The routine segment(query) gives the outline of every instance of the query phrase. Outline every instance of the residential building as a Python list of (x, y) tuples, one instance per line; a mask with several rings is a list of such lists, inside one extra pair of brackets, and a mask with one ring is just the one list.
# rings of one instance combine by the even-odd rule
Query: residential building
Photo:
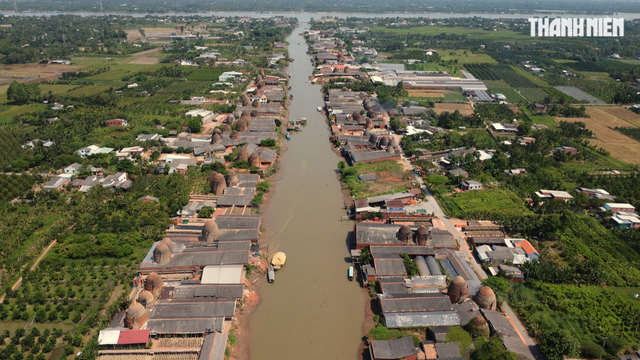
[(159, 134), (139, 134), (137, 138), (138, 141), (144, 142), (149, 140), (154, 141), (158, 141), (162, 140), (163, 136)]
[(119, 151), (117, 151), (115, 155), (121, 160), (125, 158), (131, 158), (136, 155), (142, 155), (145, 151), (143, 147), (135, 146), (133, 147), (126, 147)]
[(64, 173), (67, 174), (74, 175), (78, 173), (81, 170), (82, 166), (81, 164), (75, 163), (64, 168)]
[(222, 82), (233, 81), (237, 79), (240, 79), (243, 75), (243, 73), (231, 71), (229, 72), (225, 72), (220, 75), (218, 81)]
[(623, 212), (618, 212), (611, 218), (611, 222), (619, 228), (640, 228), (640, 217), (637, 213)]
[(77, 153), (82, 157), (86, 157), (95, 153), (100, 149), (98, 146), (94, 145), (90, 145), (88, 146), (77, 150)]
[(480, 190), (482, 188), (482, 184), (480, 182), (473, 180), (467, 180), (460, 184), (460, 186), (461, 190), (466, 191)]
[(447, 175), (450, 175), (464, 177), (464, 178), (468, 177), (468, 173), (464, 170), (461, 168), (456, 168), (446, 171)]
[(514, 169), (504, 170), (505, 173), (512, 176), (517, 175), (522, 175), (527, 173), (525, 168), (518, 168), (516, 169)]
[(106, 122), (106, 126), (109, 127), (127, 127), (129, 126), (127, 121), (123, 119), (116, 118), (116, 119), (107, 120)]
[[(512, 242), (516, 247), (521, 248), (524, 250), (527, 257), (530, 261), (537, 260), (539, 260), (540, 256), (540, 255), (537, 251), (529, 241), (524, 239), (522, 240), (511, 240), (511, 244)], [(506, 239), (507, 242), (510, 239)]]
[(565, 191), (549, 190), (545, 190), (541, 189), (541, 190), (535, 193), (540, 199), (545, 199), (562, 200), (567, 201), (574, 198), (573, 197), (573, 196), (569, 194), (569, 193)]
[(57, 190), (62, 191), (66, 185), (70, 182), (70, 177), (58, 176), (54, 176), (53, 178), (46, 183), (43, 187), (43, 189), (48, 190)]
[(635, 212), (635, 207), (627, 203), (606, 203), (604, 207), (607, 211), (610, 211), (614, 213), (620, 212), (624, 212), (631, 213)]
[(216, 115), (213, 111), (202, 109), (192, 109), (194, 110), (189, 110), (185, 115), (185, 116), (192, 117), (200, 116), (202, 119), (203, 124), (213, 119)]
[(102, 183), (101, 183), (103, 187), (110, 188), (108, 187), (115, 188), (125, 188), (127, 187), (126, 183), (130, 182), (127, 178), (127, 173), (123, 172), (118, 172), (118, 173), (110, 175), (109, 175), (103, 179)]
[(512, 124), (511, 124), (492, 123), (492, 129), (497, 132), (510, 133), (517, 133), (517, 129), (516, 125)]
[(589, 198), (608, 200), (612, 201), (615, 200), (615, 196), (609, 194), (606, 190), (602, 189), (595, 189), (585, 188), (581, 187), (581, 188), (576, 189), (576, 192), (582, 192), (586, 194)]
[(563, 146), (559, 146), (561, 147), (556, 147), (554, 151), (556, 152), (560, 151), (565, 153), (566, 154), (572, 154), (570, 155), (576, 154), (578, 153), (578, 149), (574, 148), (575, 147)]

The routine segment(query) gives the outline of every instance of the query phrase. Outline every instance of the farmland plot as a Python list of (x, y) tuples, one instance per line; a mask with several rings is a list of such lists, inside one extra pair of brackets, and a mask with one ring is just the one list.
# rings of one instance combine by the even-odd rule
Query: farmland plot
[(630, 123), (599, 108), (592, 107), (588, 107), (586, 111), (590, 118), (555, 118), (559, 121), (579, 122), (584, 122), (587, 128), (593, 132), (596, 137), (595, 139), (589, 139), (590, 143), (609, 151), (612, 157), (623, 161), (632, 164), (640, 165), (640, 142), (639, 142), (613, 129), (616, 127), (629, 127)]
[(602, 105), (606, 103), (589, 94), (575, 87), (567, 86), (556, 86), (555, 88), (563, 93), (581, 101), (586, 101), (590, 103)]

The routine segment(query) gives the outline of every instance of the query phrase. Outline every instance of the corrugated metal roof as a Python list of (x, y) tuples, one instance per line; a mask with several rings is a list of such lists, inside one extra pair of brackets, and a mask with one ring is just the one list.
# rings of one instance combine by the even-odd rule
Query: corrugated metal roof
[(435, 346), (438, 358), (447, 358), (451, 359), (455, 358), (459, 358), (461, 354), (459, 344), (453, 343), (436, 343)]
[(405, 294), (383, 295), (379, 295), (380, 299), (381, 309), (385, 313), (425, 312), (442, 311), (452, 311), (453, 307), (451, 301), (448, 296), (438, 293), (428, 294), (430, 293), (417, 293), (413, 294)]
[(407, 274), (402, 258), (396, 259), (374, 259), (374, 264), (376, 272), (376, 275), (380, 276), (389, 275), (397, 275), (404, 276)]
[(440, 312), (424, 312), (402, 313), (384, 313), (385, 323), (388, 328), (422, 327), (439, 326), (460, 326), (460, 320), (457, 314), (453, 311), (442, 311)]
[(99, 336), (98, 343), (100, 345), (114, 345), (118, 344), (119, 334), (120, 334), (120, 330), (103, 330), (99, 332)]
[(242, 279), (243, 265), (213, 265), (204, 267), (202, 274), (201, 283), (204, 284), (237, 284), (241, 283)]
[(413, 343), (412, 337), (406, 337), (388, 341), (380, 340), (372, 340), (371, 345), (372, 351), (376, 360), (386, 360), (399, 359), (416, 355), (418, 354), (418, 350)]
[(223, 360), (225, 355), (226, 345), (228, 340), (228, 336), (215, 331), (214, 333), (207, 335), (204, 340), (200, 353), (199, 360)]

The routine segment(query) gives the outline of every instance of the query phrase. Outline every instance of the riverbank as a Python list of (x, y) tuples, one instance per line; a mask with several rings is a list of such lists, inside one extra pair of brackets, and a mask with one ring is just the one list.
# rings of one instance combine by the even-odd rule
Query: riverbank
[[(232, 326), (233, 335), (237, 345), (230, 347), (230, 359), (243, 360), (250, 360), (250, 347), (251, 337), (250, 322), (251, 316), (261, 303), (260, 286), (266, 275), (269, 262), (269, 241), (274, 234), (274, 230), (268, 218), (272, 205), (272, 199), (277, 189), (276, 183), (280, 176), (281, 172), (281, 158), (288, 149), (283, 138), (279, 137), (278, 159), (274, 165), (276, 172), (264, 180), (271, 182), (271, 187), (263, 196), (263, 204), (260, 208), (261, 226), (258, 242), (260, 249), (259, 255), (260, 261), (255, 264), (250, 264), (253, 268), (250, 276), (244, 279), (244, 284), (245, 288), (241, 304), (234, 315), (236, 321)], [(290, 102), (291, 101), (287, 100), (283, 118), (288, 120)], [(280, 130), (286, 126), (281, 125)]]

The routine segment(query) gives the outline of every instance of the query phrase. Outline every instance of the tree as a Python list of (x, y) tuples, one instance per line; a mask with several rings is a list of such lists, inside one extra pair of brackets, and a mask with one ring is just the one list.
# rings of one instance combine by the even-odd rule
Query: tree
[(17, 104), (24, 104), (28, 102), (30, 97), (25, 85), (14, 80), (9, 86), (7, 90), (7, 98), (8, 100)]
[(370, 251), (370, 247), (369, 246), (365, 246), (362, 250), (360, 255), (359, 260), (361, 264), (371, 264), (373, 259)]
[(517, 357), (513, 354), (506, 350), (502, 342), (499, 338), (495, 337), (484, 343), (470, 355), (471, 360), (517, 360)]
[(118, 172), (135, 173), (135, 166), (133, 162), (129, 159), (126, 158), (119, 161), (116, 166), (116, 169)]
[(400, 254), (403, 260), (404, 265), (408, 275), (413, 276), (419, 273), (419, 270), (417, 264), (410, 258), (408, 254)]
[(274, 147), (276, 144), (276, 140), (271, 138), (266, 138), (268, 139), (265, 139), (260, 142), (260, 146), (267, 147)]
[(189, 120), (187, 124), (189, 129), (192, 133), (198, 133), (200, 132), (202, 127), (202, 123), (200, 119), (198, 118), (193, 118)]
[(214, 209), (213, 208), (208, 206), (203, 206), (198, 215), (198, 218), (210, 218), (214, 211)]
[(564, 330), (558, 328), (551, 330), (543, 330), (538, 338), (541, 350), (549, 360), (562, 360), (566, 354), (566, 356), (571, 356), (577, 354), (577, 342)]

